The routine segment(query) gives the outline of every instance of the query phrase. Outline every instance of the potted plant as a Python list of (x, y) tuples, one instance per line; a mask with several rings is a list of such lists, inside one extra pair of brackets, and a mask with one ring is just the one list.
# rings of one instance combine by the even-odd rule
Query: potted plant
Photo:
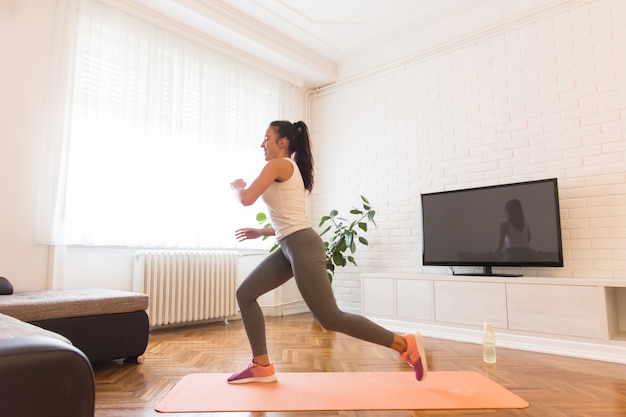
[[(348, 212), (353, 216), (352, 220), (339, 216), (338, 210), (332, 210), (329, 214), (322, 217), (319, 223), (319, 227), (327, 225), (319, 235), (323, 237), (329, 232), (328, 239), (323, 241), (326, 249), (326, 267), (329, 281), (332, 283), (336, 267), (345, 267), (348, 263), (358, 266), (353, 256), (357, 248), (357, 242), (365, 246), (369, 245), (369, 241), (358, 233), (368, 232), (368, 224), (371, 223), (376, 227), (375, 216), (375, 211), (371, 206), (367, 198), (361, 195), (362, 209), (354, 207)], [(267, 216), (262, 212), (257, 214), (256, 219), (262, 227), (272, 227)], [(270, 250), (270, 252), (274, 251), (278, 246), (276, 243)], [(269, 236), (264, 236), (264, 240)]]
[[(327, 232), (331, 232), (331, 236), (324, 243), (326, 250), (326, 265), (328, 277), (332, 284), (333, 277), (336, 267), (344, 267), (349, 262), (356, 266), (358, 265), (352, 255), (356, 250), (358, 242), (368, 247), (369, 243), (365, 237), (359, 235), (360, 231), (367, 232), (368, 228), (368, 223), (376, 224), (374, 219), (375, 211), (371, 206), (367, 198), (361, 195), (362, 210), (353, 206), (349, 213), (354, 216), (357, 216), (350, 221), (343, 217), (339, 217), (338, 210), (332, 210), (329, 214), (320, 219), (319, 228), (329, 221), (332, 223), (325, 228), (319, 235), (324, 236)], [(351, 254), (344, 255), (349, 250)]]

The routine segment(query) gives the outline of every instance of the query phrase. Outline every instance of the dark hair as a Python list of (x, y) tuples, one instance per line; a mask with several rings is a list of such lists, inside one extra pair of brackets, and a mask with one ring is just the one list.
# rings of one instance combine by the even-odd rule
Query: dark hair
[(505, 207), (505, 211), (507, 212), (510, 223), (518, 230), (521, 231), (523, 228), (525, 221), (524, 215), (521, 202), (517, 199), (513, 199), (506, 202)]
[(278, 138), (286, 137), (289, 141), (289, 152), (293, 157), (301, 173), (304, 183), (305, 189), (311, 192), (314, 184), (313, 171), (313, 158), (311, 150), (308, 128), (306, 124), (302, 121), (294, 123), (287, 121), (272, 121), (269, 126), (274, 128), (278, 134)]

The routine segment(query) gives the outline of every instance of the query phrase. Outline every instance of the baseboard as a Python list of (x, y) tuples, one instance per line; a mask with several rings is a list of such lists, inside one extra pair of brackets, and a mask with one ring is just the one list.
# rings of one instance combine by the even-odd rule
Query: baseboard
[[(609, 344), (589, 341), (565, 340), (546, 338), (534, 336), (497, 332), (497, 346), (499, 347), (581, 358), (626, 364), (626, 344), (622, 343)], [(477, 344), (482, 342), (482, 330), (442, 326), (428, 324), (376, 318), (369, 317), (371, 320), (384, 327), (397, 332), (412, 332), (419, 331), (423, 336)]]
[(278, 317), (299, 314), (305, 313), (310, 311), (303, 300), (298, 300), (275, 305), (261, 305), (262, 310), (265, 316), (270, 317)]

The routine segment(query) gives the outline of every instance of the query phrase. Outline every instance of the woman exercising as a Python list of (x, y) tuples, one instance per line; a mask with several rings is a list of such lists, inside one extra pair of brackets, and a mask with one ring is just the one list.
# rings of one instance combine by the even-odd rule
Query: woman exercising
[(240, 241), (275, 235), (279, 243), (279, 248), (267, 256), (246, 278), (237, 289), (237, 298), (245, 330), (252, 349), (253, 359), (247, 368), (229, 377), (227, 382), (234, 384), (277, 381), (267, 350), (264, 316), (257, 300), (261, 295), (280, 286), (293, 277), (304, 300), (310, 310), (325, 329), (343, 333), (356, 338), (394, 349), (413, 367), (418, 381), (423, 379), (428, 371), (422, 337), (419, 333), (402, 335), (394, 333), (359, 315), (343, 312), (338, 307), (329, 281), (327, 277), (325, 248), (321, 237), (312, 228), (305, 211), (305, 194), (313, 189), (313, 163), (308, 130), (304, 122), (273, 121), (268, 127), (261, 146), (267, 162), (256, 179), (249, 185), (242, 179), (237, 179), (230, 183), (238, 201), (245, 206), (252, 205), (260, 196), (267, 206), (273, 228), (243, 228), (236, 231), (236, 238)]

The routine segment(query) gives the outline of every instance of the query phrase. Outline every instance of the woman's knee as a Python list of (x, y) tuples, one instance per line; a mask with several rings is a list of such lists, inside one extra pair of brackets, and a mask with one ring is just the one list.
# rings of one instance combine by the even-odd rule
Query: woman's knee
[(325, 312), (321, 314), (315, 314), (314, 312), (315, 317), (318, 322), (325, 330), (330, 331), (340, 331), (342, 330), (340, 325), (341, 321), (341, 312), (340, 311), (333, 313)]
[(244, 304), (243, 305), (256, 301), (256, 297), (251, 295), (250, 293), (244, 285), (240, 285), (236, 290), (236, 298), (239, 304), (240, 305)]

